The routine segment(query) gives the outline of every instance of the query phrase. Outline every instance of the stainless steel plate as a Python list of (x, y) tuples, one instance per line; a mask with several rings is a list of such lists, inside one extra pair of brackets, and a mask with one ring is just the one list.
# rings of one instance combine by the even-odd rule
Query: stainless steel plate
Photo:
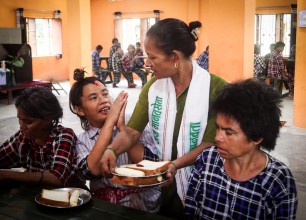
[(92, 196), (90, 192), (86, 190), (81, 188), (76, 188), (71, 187), (67, 188), (63, 188), (53, 189), (54, 190), (70, 192), (72, 194), (74, 190), (79, 190), (80, 194), (78, 201), (78, 205), (76, 206), (67, 206), (69, 207), (57, 206), (47, 205), (40, 202), (41, 194), (38, 194), (35, 198), (35, 202), (40, 205), (47, 207), (57, 208), (64, 209), (75, 208), (81, 206), (85, 204), (91, 200)]
[(152, 187), (160, 185), (168, 181), (169, 180), (165, 180), (163, 181), (158, 183), (146, 185), (124, 185), (128, 187), (139, 188)]
[[(147, 178), (157, 176), (163, 175), (168, 171), (166, 170), (161, 173), (152, 175), (151, 175), (139, 177), (132, 177), (135, 178)], [(129, 177), (130, 176), (120, 175), (118, 173), (112, 172), (111, 171), (112, 175), (125, 177)], [(141, 171), (140, 169), (139, 171)]]

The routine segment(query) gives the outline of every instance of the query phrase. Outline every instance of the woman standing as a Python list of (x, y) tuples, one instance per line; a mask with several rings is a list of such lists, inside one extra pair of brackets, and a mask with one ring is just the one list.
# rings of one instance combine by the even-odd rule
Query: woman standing
[[(132, 116), (127, 126), (116, 138), (112, 144), (108, 147), (120, 154), (126, 151), (136, 142), (145, 126), (150, 122), (151, 128), (151, 132), (157, 149), (155, 153), (159, 156), (160, 160), (173, 160), (168, 169), (167, 174), (171, 184), (162, 188), (162, 205), (160, 214), (178, 219), (183, 217), (183, 207), (188, 180), (191, 168), (189, 166), (193, 164), (200, 153), (205, 148), (212, 145), (216, 133), (215, 118), (209, 108), (211, 102), (226, 83), (223, 79), (209, 73), (198, 65), (196, 62), (190, 59), (196, 48), (195, 42), (198, 38), (196, 28), (191, 28), (185, 23), (177, 19), (170, 18), (159, 21), (148, 30), (145, 41), (145, 49), (148, 56), (146, 65), (151, 68), (155, 76), (145, 86), (142, 90)], [(113, 151), (108, 150), (103, 153), (101, 162), (104, 175), (108, 175), (115, 165), (116, 157)], [(172, 182), (175, 176), (176, 181)]]

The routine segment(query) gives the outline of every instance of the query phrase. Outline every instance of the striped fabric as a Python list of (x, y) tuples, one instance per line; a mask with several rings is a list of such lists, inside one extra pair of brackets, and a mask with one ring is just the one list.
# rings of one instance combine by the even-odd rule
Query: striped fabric
[(196, 60), (199, 66), (200, 66), (206, 70), (209, 71), (209, 53), (208, 55), (207, 51), (203, 51), (200, 55)]
[(262, 172), (255, 177), (247, 181), (242, 182), (236, 181), (228, 177), (224, 169), (223, 159), (220, 156), (215, 146), (204, 150), (198, 157), (190, 179), (186, 200), (185, 212), (186, 214), (186, 219), (203, 219), (207, 220), (214, 219), (237, 219), (235, 220), (258, 219), (262, 220), (269, 219), (295, 219), (297, 207), (297, 194), (295, 182), (289, 169), (281, 162), (270, 156), (268, 165)]
[(266, 65), (263, 58), (258, 54), (254, 54), (254, 78), (262, 77), (266, 76), (264, 75), (264, 71), (266, 67)]
[(275, 51), (273, 52), (272, 52), (269, 59), (268, 70), (268, 77), (271, 78), (281, 79), (283, 75), (284, 71), (284, 63), (283, 58), (281, 54), (281, 53)]

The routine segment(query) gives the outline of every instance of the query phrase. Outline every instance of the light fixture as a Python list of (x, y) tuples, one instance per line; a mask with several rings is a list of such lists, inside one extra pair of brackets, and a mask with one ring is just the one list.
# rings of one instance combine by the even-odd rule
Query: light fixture
[(121, 12), (114, 12), (115, 19), (120, 19), (122, 14)]
[(54, 13), (54, 18), (59, 19), (61, 18), (61, 11), (59, 10), (55, 10)]
[(157, 21), (160, 19), (160, 10), (153, 10), (154, 16)]

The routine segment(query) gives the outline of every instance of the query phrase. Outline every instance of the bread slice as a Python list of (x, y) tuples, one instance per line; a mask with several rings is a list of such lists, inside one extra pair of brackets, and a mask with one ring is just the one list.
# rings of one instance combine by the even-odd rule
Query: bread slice
[(167, 169), (171, 162), (170, 161), (166, 161), (156, 162), (147, 160), (143, 160), (137, 164), (131, 164), (123, 165), (119, 168), (115, 168), (115, 172), (119, 175), (114, 175), (112, 179), (113, 182), (118, 184), (132, 186), (150, 185), (159, 183), (165, 180), (165, 177), (163, 177), (162, 173)]
[(147, 176), (159, 174), (163, 172), (167, 169), (171, 162), (169, 161), (162, 161), (158, 162), (146, 160), (144, 160), (136, 164), (132, 164), (124, 165), (122, 166), (128, 168), (142, 171), (146, 174), (144, 175)]
[(112, 179), (113, 182), (117, 184), (129, 186), (148, 186), (150, 185), (159, 183), (165, 180), (165, 178), (161, 175), (149, 177), (136, 177), (120, 176), (114, 175)]
[(118, 167), (120, 168), (115, 168), (115, 171), (118, 175), (122, 176), (137, 177), (144, 177), (145, 175), (145, 173), (143, 171), (137, 170), (132, 169), (123, 167)]
[(40, 202), (43, 204), (53, 206), (68, 207), (70, 204), (70, 192), (66, 191), (54, 190), (49, 190), (43, 189), (41, 195)]

